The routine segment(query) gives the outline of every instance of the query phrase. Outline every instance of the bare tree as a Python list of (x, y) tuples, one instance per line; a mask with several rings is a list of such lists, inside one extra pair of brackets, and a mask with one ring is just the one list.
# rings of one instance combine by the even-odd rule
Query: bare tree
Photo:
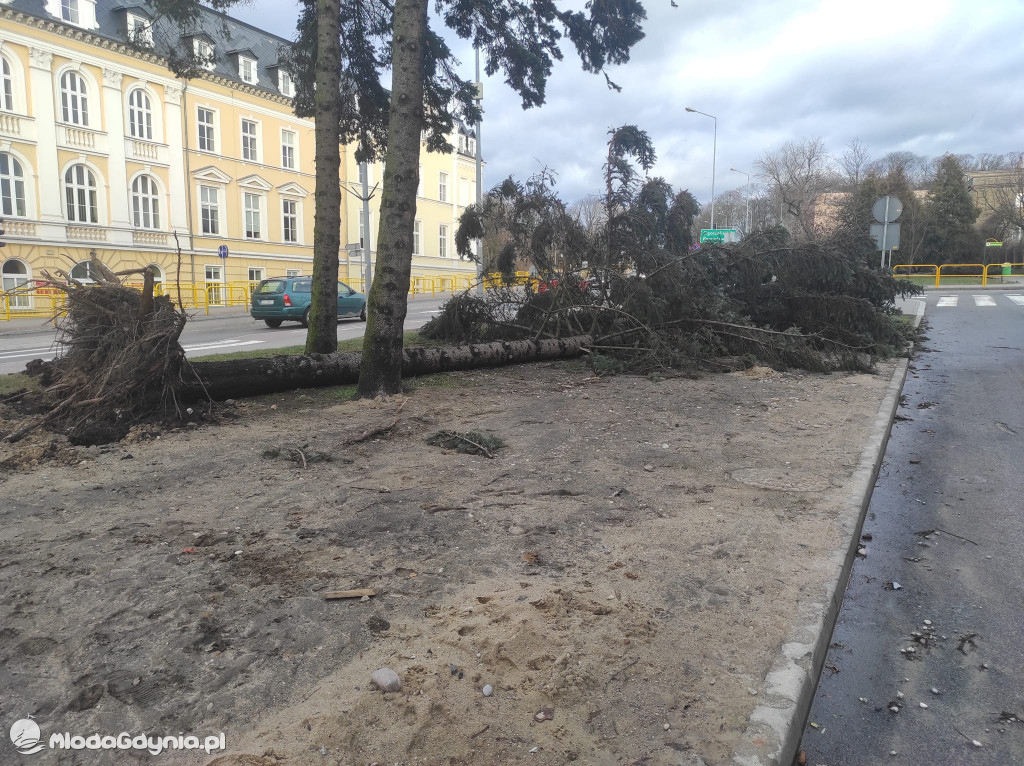
[(569, 213), (585, 231), (592, 234), (602, 231), (607, 225), (608, 217), (604, 199), (601, 195), (594, 194), (584, 196), (568, 206)]
[(839, 161), (844, 176), (844, 180), (848, 186), (853, 187), (860, 183), (865, 175), (870, 161), (870, 156), (867, 146), (856, 137), (850, 143), (846, 151), (840, 156)]
[(893, 173), (902, 173), (913, 188), (922, 188), (927, 185), (934, 176), (937, 160), (903, 150), (890, 152), (879, 159), (869, 163), (866, 170), (874, 173), (881, 177), (887, 176)]
[(1024, 239), (1024, 155), (1018, 155), (1014, 168), (980, 185), (976, 178), (974, 189), (979, 192), (987, 214), (983, 225), (994, 234), (1003, 239), (1012, 238), (1018, 240)]
[(838, 184), (838, 174), (821, 138), (812, 138), (799, 143), (788, 142), (776, 151), (767, 153), (755, 163), (761, 177), (770, 187), (779, 200), (783, 225), (799, 240), (811, 240), (815, 238), (814, 213), (814, 202), (823, 193), (835, 190)]

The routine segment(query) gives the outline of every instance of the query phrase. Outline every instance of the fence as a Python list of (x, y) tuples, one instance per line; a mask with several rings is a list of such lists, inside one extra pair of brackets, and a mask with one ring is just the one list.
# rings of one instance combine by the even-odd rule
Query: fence
[[(894, 276), (904, 277), (920, 282), (924, 280), (931, 281), (934, 277), (934, 287), (941, 287), (943, 278), (949, 283), (978, 284), (983, 287), (991, 280), (1001, 281), (1005, 276), (1024, 277), (1024, 263), (999, 263), (985, 264), (977, 263), (975, 264), (910, 264), (896, 265), (892, 267)], [(1004, 273), (1004, 267), (1008, 267), (1009, 274)]]
[[(187, 310), (201, 311), (209, 315), (211, 308), (248, 306), (258, 281), (236, 281), (230, 282), (169, 283), (159, 282), (154, 287), (154, 294), (167, 296)], [(0, 322), (18, 318), (54, 318), (64, 312), (65, 292), (51, 287), (31, 287), (25, 286), (6, 292), (0, 292)], [(437, 295), (472, 289), (476, 281), (475, 275), (450, 274), (433, 276), (415, 276), (410, 279), (409, 294), (414, 295)], [(362, 278), (352, 278), (344, 281), (355, 290), (365, 292)], [(499, 275), (488, 275), (484, 280), (485, 285), (493, 286), (501, 282)], [(517, 277), (517, 282), (521, 274), (528, 281), (530, 275), (522, 271)], [(142, 283), (130, 285), (141, 289)]]

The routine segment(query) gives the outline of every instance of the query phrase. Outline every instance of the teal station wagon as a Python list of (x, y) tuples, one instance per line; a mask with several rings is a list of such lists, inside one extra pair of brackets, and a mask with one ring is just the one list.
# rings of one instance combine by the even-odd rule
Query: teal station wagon
[[(279, 328), (284, 321), (296, 321), (307, 327), (311, 297), (312, 277), (306, 277), (285, 277), (266, 279), (258, 284), (251, 297), (250, 315), (255, 319), (264, 321), (269, 328)], [(366, 296), (339, 281), (338, 288), (338, 318), (356, 318), (366, 321)]]

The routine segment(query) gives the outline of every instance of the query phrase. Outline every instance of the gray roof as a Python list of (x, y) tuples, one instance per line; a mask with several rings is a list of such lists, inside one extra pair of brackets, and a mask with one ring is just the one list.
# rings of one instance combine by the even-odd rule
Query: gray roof
[[(203, 8), (201, 22), (191, 34), (204, 34), (214, 42), (215, 58), (212, 73), (245, 85), (254, 86), (279, 95), (276, 77), (272, 70), (279, 62), (281, 48), (291, 46), (291, 41), (260, 29), (224, 14)], [(124, 11), (130, 10), (153, 17), (154, 13), (149, 3), (130, 0), (95, 0), (98, 29), (90, 31), (94, 34), (123, 43), (128, 41)], [(153, 27), (154, 51), (157, 55), (167, 57), (182, 45), (182, 36), (175, 24), (166, 20), (157, 20)], [(254, 84), (242, 82), (230, 52), (250, 51), (258, 61), (258, 81)], [(12, 0), (7, 7), (43, 19), (54, 19), (45, 10), (45, 0)]]

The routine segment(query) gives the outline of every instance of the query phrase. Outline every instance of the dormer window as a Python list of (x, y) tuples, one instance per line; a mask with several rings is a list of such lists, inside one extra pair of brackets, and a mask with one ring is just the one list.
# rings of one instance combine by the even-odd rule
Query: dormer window
[(214, 67), (214, 46), (209, 42), (198, 38), (194, 40), (194, 54), (204, 68), (211, 71)]
[(153, 45), (153, 40), (151, 24), (150, 20), (138, 15), (128, 13), (126, 17), (128, 36), (130, 41), (151, 46)]
[(63, 20), (76, 25), (80, 23), (79, 4), (79, 0), (61, 0), (61, 17)]
[(257, 61), (240, 55), (239, 60), (239, 75), (241, 79), (247, 83), (254, 84), (257, 82)]
[(294, 81), (290, 73), (284, 69), (280, 69), (278, 73), (278, 79), (279, 91), (285, 96), (290, 98), (295, 96), (295, 86)]
[(97, 0), (45, 0), (45, 9), (47, 13), (65, 23), (88, 29), (97, 29), (95, 5)]

